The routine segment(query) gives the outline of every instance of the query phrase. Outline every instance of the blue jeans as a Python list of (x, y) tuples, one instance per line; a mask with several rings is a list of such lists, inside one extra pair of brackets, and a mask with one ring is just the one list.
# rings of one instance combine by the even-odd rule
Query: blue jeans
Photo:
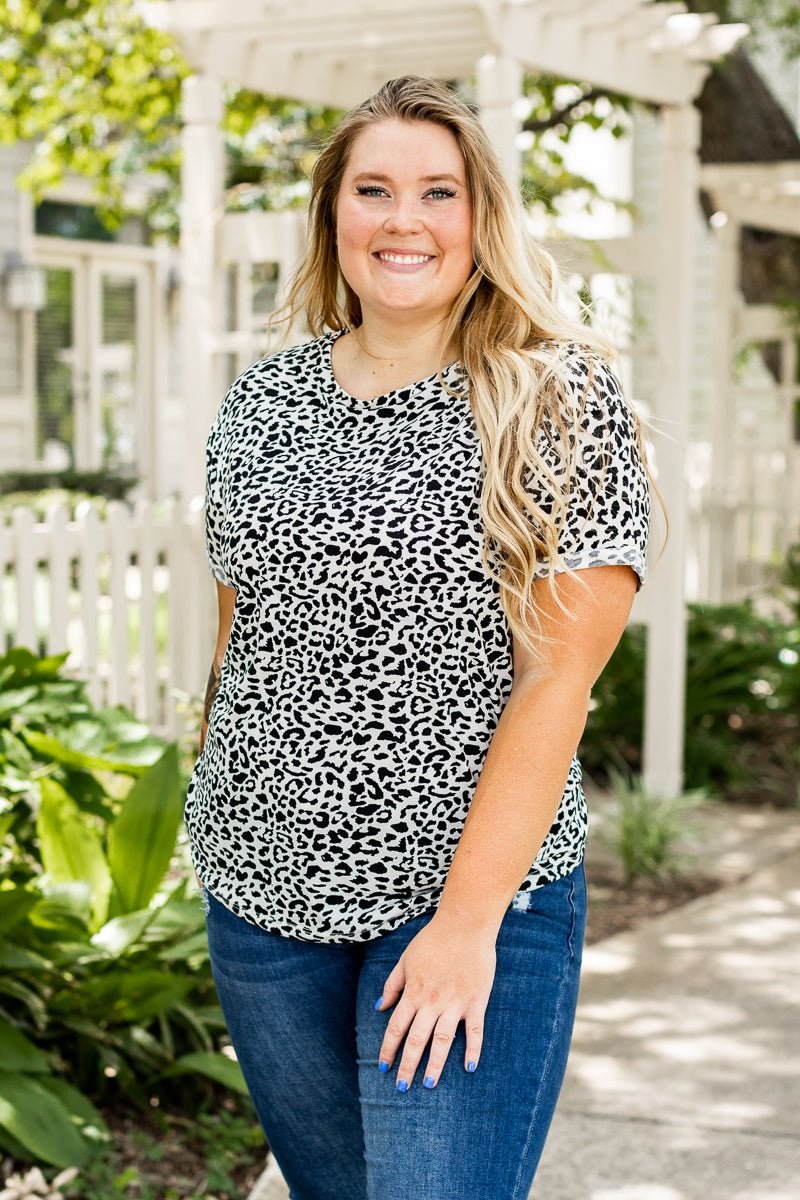
[(583, 866), (564, 878), (514, 898), (498, 933), (496, 975), (485, 1018), (484, 1044), (476, 1072), (464, 1070), (465, 1041), (462, 1021), (438, 1085), (430, 1090), (421, 1087), (427, 1051), (408, 1093), (396, 1090), (396, 1062), (388, 1074), (378, 1073), (378, 1053), (390, 1013), (373, 1010), (386, 978), (413, 936), (430, 920), (433, 910), (380, 938), (363, 944), (326, 945), (273, 935), (247, 923), (206, 892), (208, 933), (214, 976), (229, 1032), (268, 1142), (296, 1200), (522, 1200), (527, 1197), (563, 1080), (575, 1012), (586, 907)]

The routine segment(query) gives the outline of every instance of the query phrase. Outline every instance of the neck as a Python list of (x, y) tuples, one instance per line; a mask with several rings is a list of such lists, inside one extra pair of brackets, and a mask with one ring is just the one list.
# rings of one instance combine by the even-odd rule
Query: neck
[[(448, 359), (444, 339), (445, 320), (435, 321), (423, 326), (407, 326), (400, 320), (386, 323), (373, 320), (365, 320), (359, 328), (353, 331), (353, 353), (362, 360), (364, 366), (380, 371), (393, 364), (395, 368), (402, 366), (425, 368), (424, 374), (431, 374), (443, 359), (446, 366)], [(452, 353), (450, 359), (456, 356)]]
[(444, 320), (425, 327), (394, 327), (366, 320), (359, 328), (336, 340), (331, 357), (333, 370), (341, 386), (357, 399), (368, 400), (433, 375), (440, 367), (449, 365), (458, 356), (455, 348), (443, 345)]

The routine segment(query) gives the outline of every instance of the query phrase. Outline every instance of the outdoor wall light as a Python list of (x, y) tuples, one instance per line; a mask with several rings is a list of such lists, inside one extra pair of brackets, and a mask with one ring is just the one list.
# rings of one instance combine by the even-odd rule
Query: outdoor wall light
[(37, 311), (43, 308), (46, 302), (45, 272), (42, 268), (23, 260), (16, 251), (5, 256), (2, 268), (3, 297), (6, 307), (15, 311)]

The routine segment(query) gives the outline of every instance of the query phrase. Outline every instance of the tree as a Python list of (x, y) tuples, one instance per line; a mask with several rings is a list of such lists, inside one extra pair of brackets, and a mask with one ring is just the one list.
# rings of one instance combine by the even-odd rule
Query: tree
[[(18, 181), (40, 196), (69, 173), (90, 177), (98, 188), (101, 215), (111, 224), (126, 216), (125, 181), (133, 175), (148, 176), (152, 182), (143, 212), (153, 228), (176, 235), (180, 164), (181, 82), (190, 71), (173, 38), (146, 25), (134, 0), (0, 0), (0, 142), (32, 141), (32, 158)], [(304, 201), (315, 144), (338, 120), (338, 110), (230, 87), (226, 91), (227, 184), (230, 206), (284, 207)]]

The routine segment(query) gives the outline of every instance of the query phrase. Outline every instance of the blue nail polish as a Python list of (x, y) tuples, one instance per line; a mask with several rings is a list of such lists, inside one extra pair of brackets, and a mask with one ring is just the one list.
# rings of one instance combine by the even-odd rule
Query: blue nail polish
[(379, 1063), (379, 1071), (384, 1074), (388, 1072), (389, 1068), (388, 1062), (382, 1059)]
[(403, 1093), (407, 1091), (409, 1085), (407, 1081), (403, 1080), (399, 1080), (397, 1084), (397, 1090)]
[(476, 1061), (470, 1061), (467, 1065), (467, 1072), (474, 1072), (476, 1069)]
[(374, 1008), (376, 1011), (379, 1010), (383, 1002), (383, 997), (381, 996), (375, 1003)]
[(423, 1086), (430, 1089), (434, 1087), (434, 1078), (431, 1076), (426, 1076), (424, 1080)]

